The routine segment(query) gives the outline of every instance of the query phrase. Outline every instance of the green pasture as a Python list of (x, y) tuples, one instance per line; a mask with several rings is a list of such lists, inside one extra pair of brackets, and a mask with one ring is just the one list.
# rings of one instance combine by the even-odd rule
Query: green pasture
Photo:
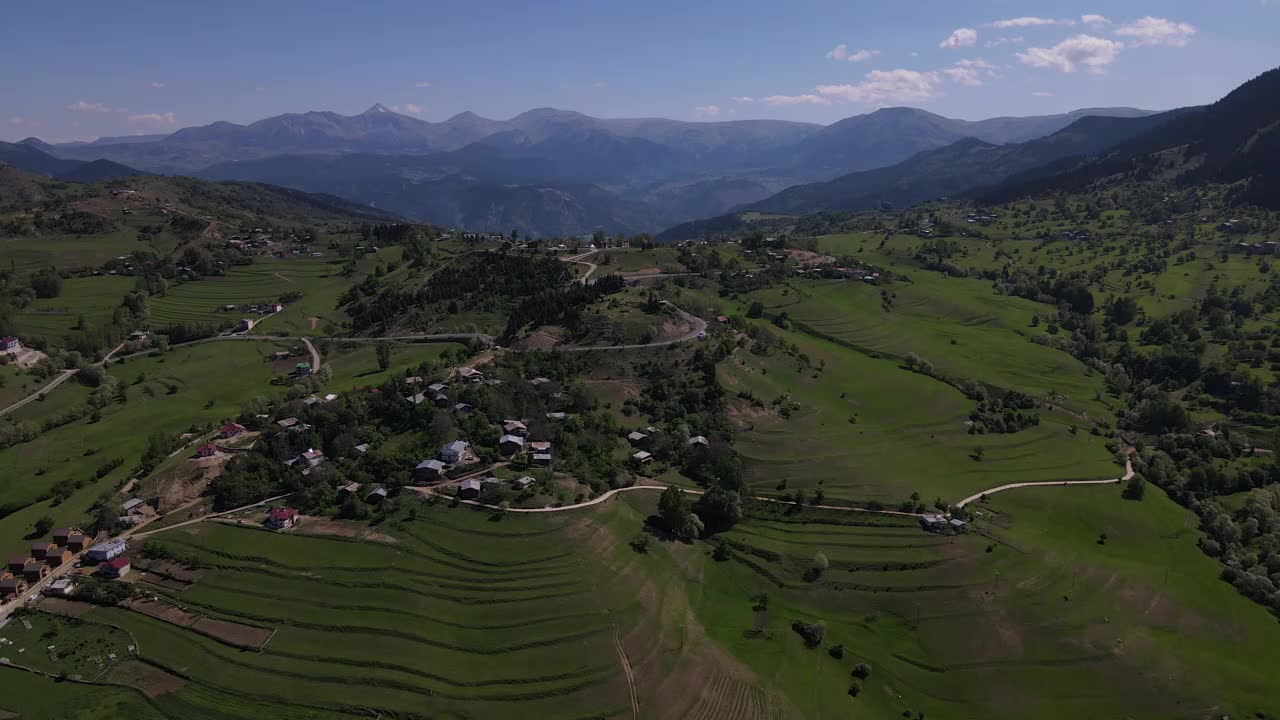
[[(903, 368), (896, 361), (877, 358), (795, 332), (782, 334), (815, 364), (826, 363), (823, 371), (803, 368), (793, 357), (777, 354), (764, 358), (741, 351), (721, 365), (721, 380), (731, 397), (746, 391), (766, 406), (759, 409), (737, 399), (735, 414), (741, 428), (734, 444), (743, 458), (748, 481), (756, 492), (772, 491), (784, 481), (786, 490), (804, 489), (810, 493), (821, 487), (827, 497), (898, 504), (917, 491), (930, 504), (936, 496), (951, 502), (986, 488), (1011, 482), (1103, 478), (1120, 473), (1100, 439), (1081, 429), (1071, 432), (1075, 419), (1040, 409), (1041, 424), (1012, 434), (970, 434), (965, 422), (975, 403), (947, 384)], [(790, 419), (781, 416), (773, 400), (797, 403)], [(978, 447), (983, 449), (981, 461), (974, 458)]]
[(22, 719), (58, 718), (68, 720), (116, 720), (123, 718), (142, 720), (159, 720), (166, 717), (148, 702), (142, 694), (129, 688), (73, 683), (0, 665), (0, 717), (5, 710)]
[(124, 297), (135, 288), (135, 279), (130, 277), (103, 275), (71, 278), (63, 281), (62, 290), (58, 297), (37, 299), (14, 315), (16, 329), (20, 335), (43, 335), (55, 343), (72, 334), (82, 318), (86, 329), (104, 328), (110, 325), (114, 312), (121, 304)]
[(618, 273), (623, 274), (657, 270), (664, 272), (684, 272), (688, 270), (678, 261), (679, 251), (669, 246), (647, 250), (641, 250), (637, 248), (621, 248), (600, 250), (594, 255), (583, 259), (599, 265), (598, 274)]
[[(278, 394), (281, 390), (268, 384), (274, 372), (263, 356), (277, 349), (274, 343), (245, 341), (197, 344), (178, 348), (163, 356), (138, 358), (110, 366), (110, 371), (127, 390), (127, 402), (115, 402), (102, 410), (100, 421), (87, 417), (49, 431), (34, 440), (0, 451), (0, 466), (7, 468), (0, 480), (0, 504), (24, 508), (0, 520), (0, 544), (8, 548), (19, 542), (39, 516), (50, 514), (58, 524), (74, 524), (82, 520), (84, 513), (98, 495), (122, 481), (139, 460), (149, 438), (156, 433), (179, 433), (193, 426), (212, 424), (238, 413), (240, 404), (251, 397)], [(61, 481), (84, 481), (85, 486), (57, 507), (35, 500)], [(97, 469), (115, 458), (124, 462), (101, 479), (95, 479)], [(50, 397), (56, 397), (71, 389), (59, 387)]]
[(131, 658), (129, 646), (133, 643), (127, 633), (110, 627), (73, 618), (68, 618), (40, 612), (24, 614), (25, 624), (20, 618), (0, 629), (0, 635), (13, 643), (0, 650), (12, 660), (27, 667), (52, 675), (64, 674), (78, 679), (91, 680), (100, 679), (115, 663)]
[(30, 394), (48, 382), (31, 374), (12, 363), (0, 364), (0, 409), (4, 408)]
[(459, 343), (442, 343), (392, 344), (391, 364), (386, 371), (379, 369), (375, 343), (352, 344), (334, 343), (327, 353), (322, 347), (323, 365), (332, 372), (325, 388), (333, 392), (344, 392), (360, 387), (378, 386), (390, 377), (403, 374), (405, 368), (416, 367), (424, 362), (438, 360), (445, 351), (458, 349), (462, 347)]
[[(1045, 326), (1031, 327), (1032, 317), (1050, 313), (1049, 307), (1020, 298), (995, 295), (987, 282), (952, 278), (920, 271), (913, 274), (911, 283), (898, 282), (883, 288), (864, 283), (836, 280), (795, 282), (790, 288), (776, 288), (755, 293), (771, 315), (786, 312), (798, 329), (829, 337), (863, 350), (878, 352), (899, 360), (912, 352), (932, 363), (941, 374), (958, 379), (967, 379), (1028, 393), (1034, 397), (1060, 396), (1064, 407), (1098, 417), (1109, 416), (1106, 406), (1095, 397), (1102, 391), (1102, 378), (1065, 352), (1031, 342), (1030, 338), (1044, 332)], [(883, 310), (882, 289), (894, 295), (891, 310)]]
[[(1217, 563), (1198, 552), (1193, 517), (1161, 496), (1136, 503), (1120, 501), (1116, 487), (1022, 489), (994, 497), (985, 513), (1002, 512), (998, 523), (978, 522), (999, 537), (995, 542), (974, 533), (949, 537), (926, 534), (908, 520), (875, 520), (819, 511), (748, 513), (748, 519), (725, 535), (731, 548), (729, 561), (702, 560), (681, 573), (700, 619), (712, 636), (756, 673), (755, 686), (786, 696), (801, 717), (889, 718), (924, 712), (927, 717), (1074, 718), (1095, 714), (1100, 704), (1120, 718), (1271, 717), (1277, 710), (1274, 662), (1280, 629), (1268, 614), (1217, 579)], [(822, 646), (808, 649), (790, 626), (795, 620), (826, 625)], [(873, 671), (855, 700), (847, 696), (853, 664), (868, 663)], [(831, 568), (817, 578), (806, 577), (817, 551), (827, 556)], [(845, 646), (844, 659), (833, 659), (826, 650), (837, 643)], [(724, 683), (714, 683), (706, 691), (715, 697)], [(1096, 543), (1101, 531), (1110, 532), (1106, 545)]]

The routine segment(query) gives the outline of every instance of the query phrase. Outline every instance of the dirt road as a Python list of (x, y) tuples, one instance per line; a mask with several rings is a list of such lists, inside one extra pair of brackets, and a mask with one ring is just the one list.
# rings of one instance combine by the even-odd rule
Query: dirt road
[(1117, 484), (1129, 480), (1134, 474), (1131, 461), (1126, 460), (1126, 469), (1124, 475), (1119, 478), (1096, 480), (1042, 481), (1036, 482), (1011, 483), (987, 490), (970, 496), (957, 503), (955, 507), (962, 507), (982, 497), (1017, 488), (1081, 485)]

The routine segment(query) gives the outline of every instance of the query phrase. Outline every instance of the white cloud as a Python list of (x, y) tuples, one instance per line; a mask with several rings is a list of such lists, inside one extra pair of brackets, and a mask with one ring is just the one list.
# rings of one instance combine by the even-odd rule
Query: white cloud
[(95, 102), (89, 102), (81, 100), (67, 106), (66, 109), (73, 112), (103, 113), (112, 112), (113, 108), (103, 103)]
[(1133, 22), (1122, 25), (1114, 31), (1114, 35), (1135, 38), (1134, 44), (1138, 46), (1165, 45), (1177, 47), (1185, 47), (1197, 32), (1197, 28), (1189, 23), (1172, 21), (1164, 18), (1147, 16)]
[(988, 41), (985, 44), (987, 48), (992, 48), (1008, 44), (1020, 44), (1025, 42), (1025, 38), (1021, 36), (1014, 37), (1001, 37), (994, 40)]
[(427, 88), (431, 87), (431, 83), (427, 81), (424, 81), (415, 83), (415, 88)]
[(920, 53), (916, 51), (912, 51), (910, 54), (911, 57), (919, 57)]
[(21, 116), (14, 116), (9, 119), (10, 124), (16, 127), (25, 128), (33, 128), (40, 127), (41, 123), (33, 119)]
[(1051, 92), (1045, 91), (1034, 91), (1030, 94), (1035, 97), (1052, 97), (1055, 95)]
[(698, 106), (694, 108), (694, 116), (698, 118), (708, 118), (718, 116), (721, 110), (717, 105), (711, 104), (713, 105)]
[(1110, 24), (1110, 20), (1105, 16), (1098, 14), (1085, 14), (1081, 16), (1081, 22), (1088, 25), (1103, 25)]
[(972, 47), (976, 42), (977, 38), (977, 34), (976, 30), (969, 28), (958, 28), (943, 41), (939, 45), (940, 48), (949, 48)]
[(150, 83), (149, 82), (149, 86), (154, 89), (162, 89), (166, 87), (166, 83), (154, 81)]
[(1074, 72), (1077, 66), (1083, 66), (1091, 72), (1098, 73), (1105, 72), (1105, 66), (1113, 62), (1124, 45), (1119, 42), (1084, 34), (1069, 37), (1051, 48), (1028, 48), (1026, 52), (1020, 52), (1015, 54), (1021, 62), (1032, 67), (1053, 69), (1065, 73)]
[(997, 66), (979, 58), (960, 60), (950, 67), (941, 70), (940, 72), (954, 82), (969, 86), (981, 86), (983, 77), (997, 77)]
[(875, 70), (868, 73), (862, 82), (855, 84), (829, 85), (820, 85), (816, 89), (819, 94), (825, 97), (834, 97), (852, 102), (878, 105), (888, 102), (922, 102), (935, 96), (937, 87), (942, 80), (937, 72), (922, 72), (904, 69), (896, 69), (888, 71)]
[(731, 98), (732, 101), (740, 103), (749, 103), (754, 102), (754, 98), (749, 96), (735, 96)]
[(144, 126), (160, 128), (172, 126), (176, 124), (176, 118), (174, 112), (166, 112), (164, 113), (150, 113), (130, 115), (128, 119), (130, 123)]
[(771, 106), (783, 106), (809, 104), (818, 105), (826, 105), (831, 103), (827, 98), (812, 94), (794, 95), (793, 96), (781, 95), (775, 95), (762, 98), (761, 102)]
[(841, 60), (853, 62), (862, 62), (880, 54), (880, 50), (864, 49), (860, 49), (853, 52), (849, 52), (847, 44), (842, 43), (826, 53), (825, 58), (833, 60)]
[(425, 112), (425, 107), (412, 103), (407, 103), (404, 105), (394, 105), (390, 108), (395, 112), (419, 116)]
[(1030, 27), (1052, 25), (1074, 25), (1074, 20), (1060, 20), (1056, 19), (1031, 16), (1020, 17), (1000, 20), (988, 24), (989, 27), (1004, 29), (1009, 28)]

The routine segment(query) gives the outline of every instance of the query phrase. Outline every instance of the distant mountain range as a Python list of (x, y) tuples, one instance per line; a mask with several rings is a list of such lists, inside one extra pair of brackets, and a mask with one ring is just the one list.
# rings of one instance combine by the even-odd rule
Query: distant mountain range
[(34, 138), (28, 138), (18, 143), (10, 143), (0, 142), (0, 161), (24, 170), (67, 181), (88, 183), (140, 174), (138, 171), (107, 159), (83, 160), (66, 159), (50, 154), (54, 147)]
[(1047, 192), (1078, 191), (1097, 181), (1119, 179), (1142, 181), (1160, 177), (1181, 185), (1210, 183), (1233, 184), (1239, 201), (1280, 211), (1280, 69), (1273, 69), (1247, 82), (1213, 104), (1181, 113), (1146, 133), (1128, 138), (1094, 157), (1030, 169), (978, 193), (981, 200), (998, 201)]
[(53, 145), (30, 139), (28, 146), (65, 161), (108, 161), (147, 172), (266, 182), (308, 191), (328, 193), (420, 220), (504, 232), (513, 228), (539, 235), (650, 231), (766, 200), (785, 188), (894, 165), (916, 155), (971, 138), (996, 147), (1051, 135), (1085, 117), (1139, 119), (1153, 113), (1129, 108), (1100, 108), (1046, 116), (963, 121), (911, 108), (888, 108), (842, 120), (829, 126), (772, 120), (687, 122), (658, 118), (606, 119), (555, 109), (535, 109), (504, 121), (463, 113), (442, 122), (428, 122), (376, 105), (357, 116), (312, 112), (276, 116), (245, 125), (222, 122), (182, 129), (165, 136), (142, 136)]
[(1181, 109), (1143, 117), (1085, 117), (1052, 135), (1017, 144), (995, 145), (972, 137), (921, 153), (892, 166), (844, 175), (829, 181), (791, 187), (764, 200), (742, 205), (731, 213), (676, 225), (660, 234), (659, 240), (674, 241), (740, 232), (750, 227), (753, 213), (798, 216), (874, 208), (885, 202), (903, 206), (953, 194), (985, 203), (1007, 202), (1023, 197), (1086, 191), (1097, 182), (1106, 187), (1154, 181), (1181, 188), (1212, 183), (1227, 186), (1235, 201), (1280, 210), (1280, 68), (1254, 78), (1211, 105)]

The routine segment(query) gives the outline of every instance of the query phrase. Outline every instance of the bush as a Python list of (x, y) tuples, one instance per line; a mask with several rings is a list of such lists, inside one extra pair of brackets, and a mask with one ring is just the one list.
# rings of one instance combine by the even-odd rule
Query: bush
[(851, 673), (853, 677), (861, 680), (865, 680), (870, 677), (872, 670), (871, 666), (865, 663), (857, 663), (854, 667)]
[(848, 691), (847, 691), (850, 697), (857, 697), (862, 690), (862, 684), (856, 680), (850, 683)]
[(831, 657), (837, 659), (843, 659), (845, 647), (841, 644), (837, 644), (829, 648), (828, 652)]
[(825, 637), (826, 628), (824, 624), (820, 623), (811, 624), (800, 621), (794, 621), (791, 628), (804, 639), (807, 646), (812, 648), (820, 645)]

